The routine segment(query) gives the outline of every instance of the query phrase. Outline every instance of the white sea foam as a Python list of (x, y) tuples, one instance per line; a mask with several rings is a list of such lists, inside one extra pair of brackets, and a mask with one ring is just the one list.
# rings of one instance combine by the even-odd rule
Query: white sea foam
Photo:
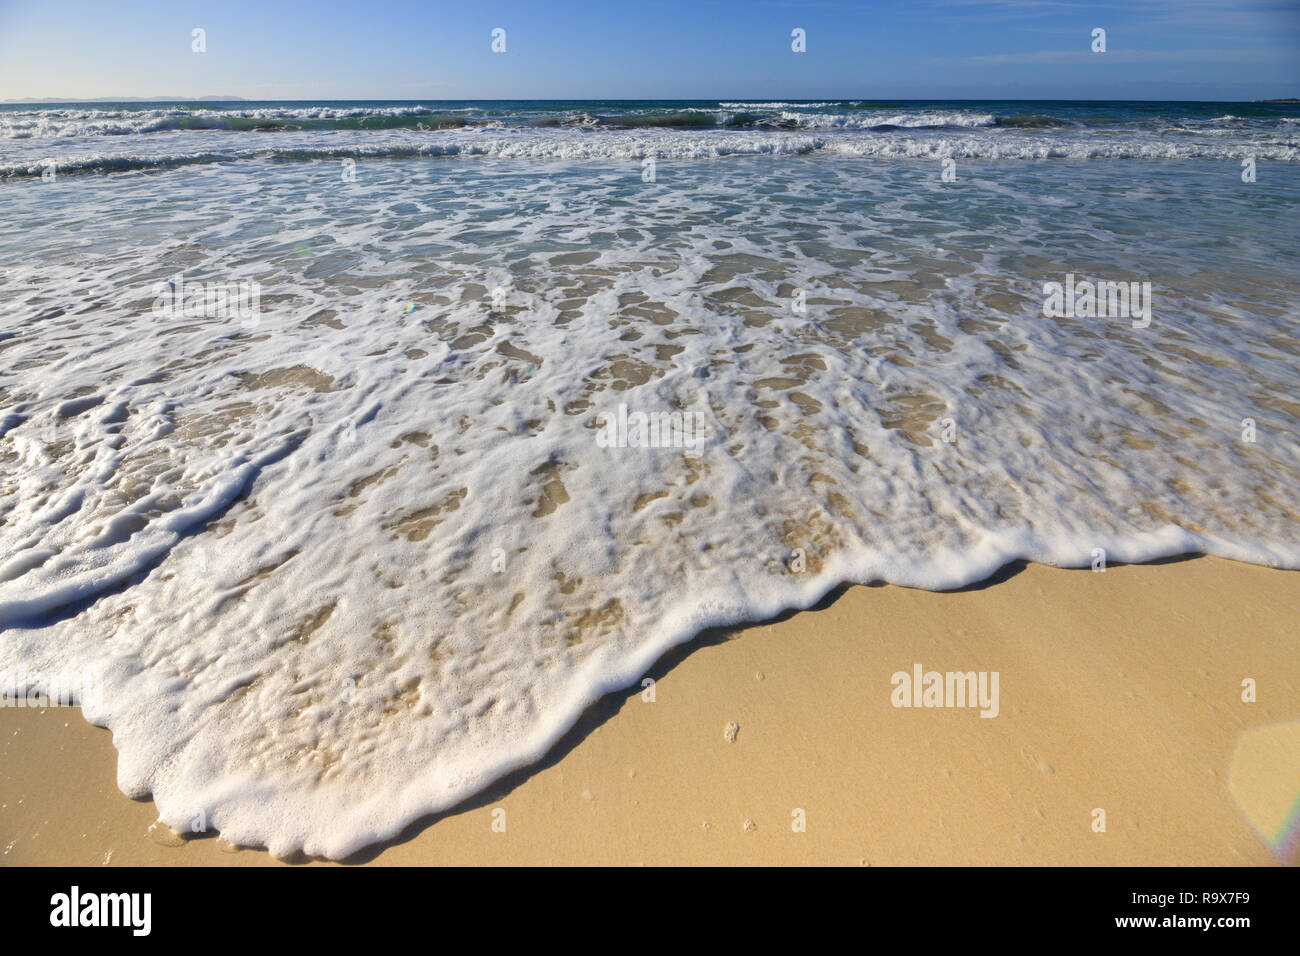
[(437, 157), (620, 161), (645, 159), (688, 160), (754, 155), (797, 157), (814, 152), (829, 155), (906, 159), (1039, 160), (1048, 159), (1233, 160), (1252, 155), (1259, 161), (1300, 161), (1300, 143), (1276, 132), (1235, 133), (1221, 128), (1184, 136), (1172, 130), (1111, 135), (1016, 129), (896, 129), (888, 131), (805, 131), (694, 129), (585, 129), (580, 126), (509, 128), (486, 126), (467, 129), (420, 131), (407, 129), (258, 132), (233, 132), (209, 136), (201, 132), (177, 131), (109, 140), (92, 136), (70, 141), (15, 140), (0, 158), (0, 177), (39, 176), (48, 161), (66, 173), (158, 168), (270, 158), (307, 160), (340, 157), (406, 158)]
[(994, 114), (928, 110), (915, 112), (895, 113), (812, 113), (784, 112), (782, 118), (796, 122), (801, 126), (814, 129), (870, 129), (883, 126), (893, 126), (902, 128), (953, 127), (981, 128), (995, 126), (996, 118)]
[[(703, 629), (810, 605), (838, 582), (884, 580), (928, 589), (966, 585), (1016, 558), (1087, 567), (1098, 547), (1114, 562), (1199, 550), (1263, 564), (1300, 568), (1296, 284), (1282, 268), (1297, 243), (1294, 202), (1223, 186), (1221, 166), (1151, 167), (1113, 203), (1114, 169), (1097, 163), (1015, 164), (967, 170), (951, 188), (907, 163), (861, 162), (837, 140), (837, 158), (804, 134), (460, 134), (439, 142), (483, 149), (481, 163), (422, 163), (372, 156), (344, 183), (337, 161), (293, 163), (243, 145), (214, 150), (228, 159), (152, 175), (0, 182), (6, 209), (24, 229), (0, 235), (0, 555), (0, 673), (79, 672), (100, 689), (86, 716), (113, 729), (123, 790), (155, 798), (164, 821), (181, 828), (199, 812), (229, 840), (338, 858), (459, 801), (544, 754), (597, 695), (634, 684), (666, 649)], [(1042, 317), (1041, 284), (1066, 272), (1151, 281), (1158, 302), (1151, 326)], [(193, 281), (259, 281), (264, 312), (257, 325), (156, 314), (153, 288), (181, 271)], [(602, 447), (596, 420), (619, 407), (703, 416), (703, 447)], [(814, 155), (666, 165), (646, 184), (639, 163), (591, 162), (675, 149), (695, 157), (706, 143), (807, 143)], [(359, 155), (361, 136), (330, 133), (330, 145), (286, 144), (304, 155)], [(1241, 247), (1223, 245), (1221, 219), (1253, 238)], [(864, 622), (863, 640), (890, 640), (880, 622)], [(795, 289), (806, 290), (807, 315), (792, 312)], [(1245, 417), (1257, 423), (1258, 441), (1242, 442)]]
[(820, 108), (835, 107), (838, 103), (828, 101), (803, 103), (780, 101), (752, 102), (738, 102), (719, 102), (720, 107), (738, 110), (752, 110), (756, 109), (769, 110), (774, 110), (804, 108)]

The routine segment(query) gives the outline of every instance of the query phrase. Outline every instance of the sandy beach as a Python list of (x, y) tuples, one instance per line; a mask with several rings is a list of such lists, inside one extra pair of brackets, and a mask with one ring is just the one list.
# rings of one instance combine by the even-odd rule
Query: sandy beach
[[(982, 585), (948, 594), (886, 586), (845, 588), (814, 609), (743, 629), (706, 634), (671, 654), (654, 669), (653, 702), (639, 688), (603, 699), (539, 766), (519, 772), (463, 806), (345, 862), (409, 864), (1268, 865), (1297, 862), (1295, 841), (1285, 841), (1286, 818), (1300, 787), (1300, 575), (1205, 557), (1140, 566), (1112, 566), (1104, 573), (1015, 564)], [(152, 802), (128, 800), (114, 785), (116, 758), (109, 733), (86, 723), (76, 708), (3, 708), (0, 716), (0, 865), (262, 865), (279, 863), (262, 850), (233, 848), (211, 833), (184, 840), (155, 828)], [(989, 719), (970, 707), (894, 707), (891, 677), (918, 664), (926, 670), (999, 673), (998, 713)], [(1246, 678), (1256, 681), (1256, 701), (1242, 700)]]

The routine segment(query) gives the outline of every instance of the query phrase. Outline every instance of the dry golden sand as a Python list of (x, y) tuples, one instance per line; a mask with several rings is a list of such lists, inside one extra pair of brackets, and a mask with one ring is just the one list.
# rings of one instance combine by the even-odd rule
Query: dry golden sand
[[(1150, 566), (1113, 566), (1104, 573), (1032, 566), (1009, 570), (982, 587), (944, 595), (889, 586), (849, 588), (821, 608), (725, 634), (707, 634), (660, 664), (652, 704), (634, 690), (598, 703), (548, 759), (450, 814), (424, 823), (351, 861), (402, 864), (1230, 864), (1296, 863), (1295, 847), (1274, 851), (1249, 820), (1276, 832), (1300, 790), (1300, 574), (1200, 557)], [(167, 846), (149, 833), (154, 806), (125, 798), (114, 786), (115, 756), (108, 732), (89, 726), (75, 709), (3, 709), (0, 716), (0, 861), (6, 864), (275, 864), (260, 850), (235, 850), (210, 837)], [(891, 676), (920, 662), (928, 670), (999, 671), (1001, 714), (986, 720), (970, 709), (894, 709)], [(1241, 681), (1257, 680), (1257, 702), (1243, 702)], [(1092, 831), (1094, 808), (1106, 810), (1106, 832)], [(795, 808), (806, 811), (806, 833), (791, 829)], [(505, 833), (491, 829), (496, 808), (505, 809)]]

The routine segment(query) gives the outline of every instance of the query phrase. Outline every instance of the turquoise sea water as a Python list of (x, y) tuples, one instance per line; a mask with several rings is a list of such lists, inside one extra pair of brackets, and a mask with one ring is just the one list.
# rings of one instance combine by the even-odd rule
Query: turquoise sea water
[(943, 101), (872, 102), (851, 100), (782, 102), (728, 101), (635, 102), (465, 101), (389, 102), (90, 103), (0, 106), (0, 176), (34, 175), (40, 163), (52, 160), (68, 170), (100, 170), (225, 161), (256, 155), (305, 158), (349, 153), (392, 156), (473, 155), (539, 158), (694, 158), (749, 153), (799, 154), (816, 151), (849, 155), (924, 158), (1230, 158), (1248, 153), (1260, 160), (1296, 160), (1300, 107), (1296, 104), (1234, 103)]

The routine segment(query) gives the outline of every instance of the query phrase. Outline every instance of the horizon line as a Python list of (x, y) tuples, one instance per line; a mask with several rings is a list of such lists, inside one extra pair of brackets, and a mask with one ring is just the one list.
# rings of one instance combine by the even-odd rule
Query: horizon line
[(404, 103), (437, 102), (508, 102), (513, 103), (582, 102), (755, 102), (778, 101), (795, 103), (824, 101), (837, 102), (991, 102), (1122, 103), (1126, 102), (1173, 103), (1300, 103), (1300, 97), (1274, 97), (1250, 99), (1086, 98), (956, 97), (886, 97), (848, 96), (782, 97), (778, 95), (758, 97), (490, 97), (370, 97), (358, 98), (320, 97), (300, 98), (224, 96), (205, 95), (201, 96), (141, 96), (68, 98), (52, 97), (24, 97), (0, 99), (1, 105), (18, 105), (144, 102), (148, 103), (177, 102), (241, 102), (314, 103), (327, 102), (350, 103), (385, 102)]

